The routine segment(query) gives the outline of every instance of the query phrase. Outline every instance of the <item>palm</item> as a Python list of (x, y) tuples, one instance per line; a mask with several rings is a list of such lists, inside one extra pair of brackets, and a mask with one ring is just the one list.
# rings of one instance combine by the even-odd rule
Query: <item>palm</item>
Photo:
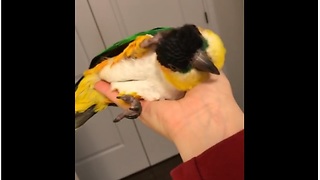
[[(185, 97), (179, 100), (175, 101), (163, 100), (165, 101), (142, 102), (143, 110), (140, 119), (148, 126), (154, 129), (170, 139), (183, 128), (187, 125), (189, 126), (194, 123), (200, 124), (199, 123), (207, 124), (207, 120), (212, 118), (212, 117), (217, 115), (212, 113), (218, 111), (211, 111), (220, 107), (221, 98), (229, 97), (232, 96), (231, 88), (229, 83), (224, 74), (220, 74), (218, 82), (216, 77), (213, 77), (209, 80), (195, 87), (191, 90), (186, 93)], [(197, 118), (197, 121), (193, 120)]]

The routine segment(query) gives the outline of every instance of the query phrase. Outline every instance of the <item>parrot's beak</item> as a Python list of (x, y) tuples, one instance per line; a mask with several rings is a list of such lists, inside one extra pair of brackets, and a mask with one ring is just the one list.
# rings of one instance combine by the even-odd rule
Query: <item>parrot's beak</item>
[(218, 69), (213, 63), (211, 59), (207, 54), (205, 51), (199, 50), (195, 53), (195, 54), (193, 58), (192, 63), (191, 63), (194, 68), (200, 71), (209, 72), (213, 74), (215, 74), (219, 75), (220, 73)]

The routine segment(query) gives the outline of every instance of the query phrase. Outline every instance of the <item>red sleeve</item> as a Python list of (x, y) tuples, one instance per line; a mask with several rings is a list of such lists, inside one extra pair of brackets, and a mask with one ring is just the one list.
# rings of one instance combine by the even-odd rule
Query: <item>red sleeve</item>
[(175, 180), (244, 180), (244, 129), (230, 137), (218, 143), (202, 153), (198, 156), (193, 158), (188, 161), (181, 164), (175, 168), (171, 172), (171, 177)]

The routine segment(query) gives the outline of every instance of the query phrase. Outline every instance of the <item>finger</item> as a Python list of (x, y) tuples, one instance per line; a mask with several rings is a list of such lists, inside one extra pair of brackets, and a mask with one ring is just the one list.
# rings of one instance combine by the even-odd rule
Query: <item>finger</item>
[(111, 90), (111, 86), (110, 83), (103, 81), (98, 81), (95, 85), (94, 87), (97, 91), (101, 93), (118, 106), (122, 108), (126, 109), (130, 106), (123, 101), (117, 98), (117, 96), (120, 94), (116, 91)]
[(117, 103), (116, 102), (119, 100), (116, 98), (118, 94), (118, 92), (114, 91), (111, 90), (111, 86), (110, 83), (103, 81), (99, 81), (95, 84), (94, 88), (99, 92), (105, 96), (113, 102)]
[(111, 88), (109, 83), (108, 83), (104, 81), (99, 81), (95, 84), (94, 88), (99, 92), (104, 95), (108, 97), (109, 93), (110, 95), (109, 91), (111, 91), (110, 88)]

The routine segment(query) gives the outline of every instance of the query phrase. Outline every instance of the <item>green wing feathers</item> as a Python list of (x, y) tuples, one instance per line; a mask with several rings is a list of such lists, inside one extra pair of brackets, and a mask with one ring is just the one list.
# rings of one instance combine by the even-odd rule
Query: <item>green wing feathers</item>
[(140, 36), (141, 35), (149, 34), (154, 36), (156, 34), (161, 31), (165, 30), (172, 29), (171, 27), (159, 27), (146, 31), (137, 33), (122, 40), (115, 43), (111, 46), (103, 51), (103, 52), (98, 55), (98, 56), (102, 55), (107, 52), (109, 52), (125, 44), (127, 44), (131, 42), (136, 39), (136, 37)]

